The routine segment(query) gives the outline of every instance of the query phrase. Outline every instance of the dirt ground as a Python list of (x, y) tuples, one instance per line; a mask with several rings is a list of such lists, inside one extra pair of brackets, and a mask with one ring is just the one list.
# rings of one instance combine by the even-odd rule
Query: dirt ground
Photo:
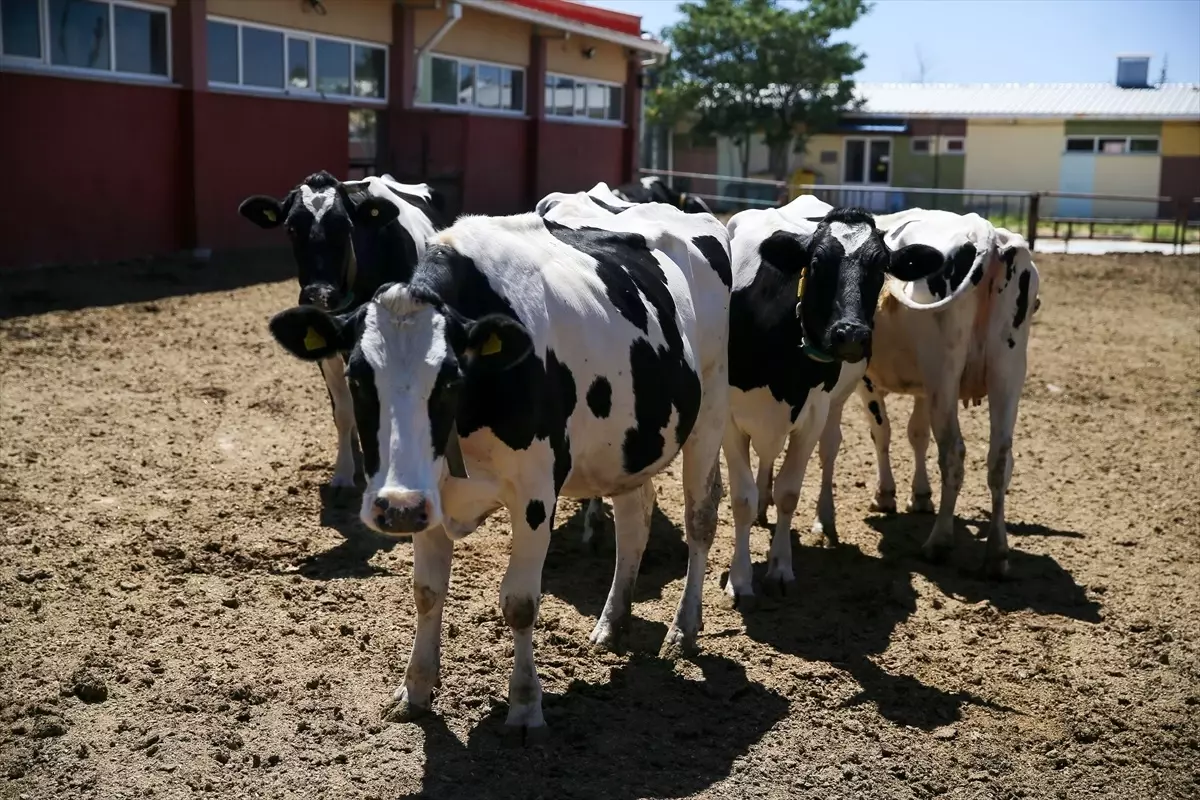
[[(977, 578), (989, 500), (985, 480), (987, 405), (961, 412), (969, 456), (958, 547), (949, 565), (931, 566), (919, 557), (932, 517), (869, 513), (875, 462), (860, 411), (849, 409), (836, 482), (841, 545), (824, 548), (809, 533), (817, 474), (811, 470), (797, 520), (797, 595), (743, 614), (725, 607), (720, 586), (732, 552), (732, 520), (726, 497), (705, 588), (705, 625), (699, 657), (672, 664), (655, 656), (682, 589), (685, 560), (678, 469), (658, 479), (658, 508), (635, 599), (635, 620), (627, 655), (593, 654), (586, 638), (603, 604), (613, 565), (611, 535), (596, 554), (582, 549), (580, 506), (563, 501), (544, 575), (545, 596), (535, 638), (551, 737), (542, 747), (512, 749), (501, 735), (512, 649), (497, 603), (508, 544), (503, 513), (458, 545), (444, 630), (443, 685), (432, 716), (418, 723), (384, 724), (379, 712), (402, 677), (412, 636), (411, 545), (371, 537), (346, 512), (322, 506), (336, 438), (318, 371), (287, 356), (268, 338), (267, 317), (295, 300), (296, 285), (238, 266), (136, 268), (119, 278), (80, 271), (3, 284), (0, 349), (0, 797), (41, 798), (389, 798), (412, 795), (440, 798), (1182, 798), (1200, 795), (1200, 419), (1200, 263), (1194, 258), (1041, 256), (1043, 306), (1035, 319), (1009, 505), (1013, 576), (1001, 584)], [(911, 453), (902, 434), (910, 402), (895, 401), (893, 451), (902, 496), (911, 475)], [(755, 529), (755, 561), (764, 561), (769, 533)]]

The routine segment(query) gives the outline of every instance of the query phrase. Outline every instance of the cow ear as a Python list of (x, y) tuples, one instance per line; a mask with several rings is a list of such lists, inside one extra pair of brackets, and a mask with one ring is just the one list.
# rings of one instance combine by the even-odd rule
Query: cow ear
[(529, 331), (520, 323), (499, 313), (483, 317), (467, 326), (463, 357), (468, 371), (500, 372), (517, 365), (531, 353), (533, 344)]
[(354, 224), (368, 229), (381, 228), (399, 217), (399, 209), (396, 204), (385, 198), (369, 195), (354, 206), (353, 216)]
[(889, 266), (886, 271), (895, 278), (904, 281), (915, 281), (926, 277), (942, 269), (944, 265), (944, 257), (941, 251), (936, 248), (923, 244), (913, 244), (892, 252)]
[(366, 309), (365, 305), (347, 315), (334, 315), (314, 306), (298, 306), (278, 313), (269, 321), (269, 328), (276, 341), (294, 356), (307, 361), (316, 361), (353, 349), (359, 334), (361, 318)]
[(257, 195), (246, 198), (239, 206), (238, 210), (241, 215), (250, 221), (265, 229), (275, 228), (281, 224), (285, 216), (281, 203), (273, 197), (262, 195)]
[(809, 245), (812, 237), (788, 231), (776, 231), (761, 243), (759, 249), (761, 257), (783, 273), (789, 275), (797, 273), (810, 264)]

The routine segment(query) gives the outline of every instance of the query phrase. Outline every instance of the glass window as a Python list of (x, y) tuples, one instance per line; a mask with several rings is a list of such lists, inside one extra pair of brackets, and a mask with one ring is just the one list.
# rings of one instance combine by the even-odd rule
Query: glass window
[(609, 87), (606, 85), (594, 84), (587, 84), (587, 99), (588, 117), (594, 119), (606, 119), (609, 100)]
[(210, 82), (234, 84), (239, 83), (238, 66), (238, 29), (234, 25), (218, 22), (208, 21), (207, 26), (208, 74)]
[(524, 109), (524, 73), (519, 70), (504, 69), (502, 73), (502, 107), (506, 109), (520, 111)]
[(620, 121), (623, 117), (623, 87), (611, 86), (609, 89), (609, 105), (607, 119), (615, 121)]
[(1159, 153), (1159, 140), (1154, 138), (1131, 138), (1129, 144), (1129, 152), (1134, 153)]
[(458, 90), (456, 103), (459, 105), (469, 105), (474, 104), (476, 80), (476, 72), (473, 64), (460, 63), (458, 69)]
[(587, 113), (587, 108), (586, 91), (587, 85), (583, 83), (574, 82), (574, 91), (573, 116), (580, 117), (586, 117)]
[(482, 108), (497, 109), (501, 107), (500, 98), (500, 67), (479, 65), (477, 75), (476, 105)]
[(167, 14), (118, 5), (113, 7), (116, 57), (116, 70), (124, 72), (164, 76), (168, 75), (167, 58)]
[(846, 159), (844, 171), (844, 179), (846, 183), (865, 183), (866, 142), (862, 140), (846, 140)]
[(911, 149), (914, 154), (928, 154), (931, 149), (931, 144), (929, 139), (925, 137), (911, 139)]
[(104, 70), (110, 70), (109, 5), (88, 0), (49, 0), (51, 63), (57, 65)]
[(871, 140), (869, 144), (869, 173), (867, 182), (874, 184), (888, 184), (890, 180), (890, 154), (891, 142), (887, 140)]
[(39, 0), (0, 0), (0, 27), (3, 31), (3, 37), (0, 49), (5, 55), (35, 58), (42, 58), (39, 19)]
[(1126, 138), (1101, 138), (1099, 141), (1099, 149), (1101, 153), (1108, 154), (1122, 154), (1126, 152)]
[(283, 35), (279, 32), (243, 26), (242, 31), (242, 81), (244, 85), (282, 89), (284, 85), (284, 46)]
[(1086, 152), (1090, 153), (1095, 151), (1095, 139), (1091, 137), (1077, 137), (1073, 138), (1068, 138), (1066, 144), (1066, 152)]
[(354, 49), (354, 95), (362, 97), (381, 98), (385, 97), (386, 65), (386, 57), (383, 48), (365, 46), (355, 44)]
[(554, 113), (559, 116), (573, 116), (575, 88), (574, 82), (571, 78), (558, 77), (556, 79), (557, 85), (555, 91)]
[(350, 95), (351, 71), (351, 49), (350, 44), (321, 39), (316, 40), (317, 74), (317, 88), (321, 93), (346, 95)]
[(376, 155), (378, 132), (377, 112), (373, 109), (350, 109), (349, 114), (349, 156), (351, 163), (373, 163)]
[(430, 77), (430, 91), (428, 101), (436, 104), (449, 105), (456, 105), (459, 94), (459, 70), (457, 61), (445, 58), (433, 57), (430, 61), (430, 67), (424, 71)]
[(291, 88), (306, 89), (310, 88), (310, 53), (309, 41), (304, 39), (289, 38), (287, 43), (288, 73), (288, 83)]
[(961, 153), (965, 152), (965, 139), (961, 138), (948, 138), (946, 141), (946, 151), (950, 153)]

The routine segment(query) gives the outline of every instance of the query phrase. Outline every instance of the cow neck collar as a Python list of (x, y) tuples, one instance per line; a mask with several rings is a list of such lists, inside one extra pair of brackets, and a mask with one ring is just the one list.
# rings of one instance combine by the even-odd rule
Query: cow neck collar
[(797, 288), (797, 301), (795, 309), (796, 318), (800, 323), (802, 333), (800, 346), (801, 352), (811, 360), (823, 364), (830, 364), (836, 359), (808, 340), (804, 333), (804, 327), (801, 309), (802, 300), (805, 289), (807, 273), (807, 267), (801, 267)]

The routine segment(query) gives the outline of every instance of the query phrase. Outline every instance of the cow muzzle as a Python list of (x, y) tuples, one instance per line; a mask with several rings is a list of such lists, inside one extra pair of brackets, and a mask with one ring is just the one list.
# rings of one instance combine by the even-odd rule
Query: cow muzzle
[(428, 496), (421, 492), (408, 490), (382, 489), (369, 503), (365, 502), (362, 515), (363, 522), (369, 527), (383, 534), (401, 536), (422, 532), (436, 523), (433, 504)]
[(302, 287), (299, 297), (299, 305), (310, 305), (327, 310), (331, 310), (337, 308), (341, 300), (341, 292), (335, 287), (329, 284), (315, 283)]
[(837, 359), (850, 363), (856, 363), (870, 356), (872, 332), (870, 328), (860, 323), (847, 321), (835, 323), (830, 333), (831, 351)]

